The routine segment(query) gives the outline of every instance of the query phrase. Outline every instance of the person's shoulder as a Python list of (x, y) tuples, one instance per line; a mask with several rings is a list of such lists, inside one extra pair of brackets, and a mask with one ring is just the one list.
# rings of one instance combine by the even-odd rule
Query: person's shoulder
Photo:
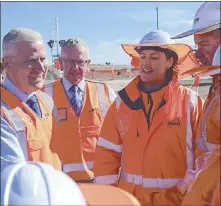
[(182, 91), (183, 95), (185, 93), (189, 99), (193, 104), (199, 101), (204, 102), (203, 98), (199, 95), (199, 93), (192, 89), (182, 85), (179, 85), (180, 91)]

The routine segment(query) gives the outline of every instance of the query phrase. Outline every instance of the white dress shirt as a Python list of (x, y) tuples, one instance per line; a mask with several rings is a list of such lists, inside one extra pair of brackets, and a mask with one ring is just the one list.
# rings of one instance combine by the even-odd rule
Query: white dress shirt
[[(15, 131), (9, 124), (1, 115), (1, 171), (6, 166), (9, 164), (16, 163), (23, 161), (25, 161), (25, 158), (19, 143), (17, 135)], [(26, 93), (17, 88), (6, 76), (2, 84), (3, 87), (13, 94), (23, 102), (26, 102), (31, 95), (35, 94), (35, 92), (31, 93)]]
[(14, 130), (2, 116), (1, 117), (1, 143), (0, 141), (1, 147), (1, 171), (8, 165), (25, 161), (25, 158), (19, 143), (16, 132)]

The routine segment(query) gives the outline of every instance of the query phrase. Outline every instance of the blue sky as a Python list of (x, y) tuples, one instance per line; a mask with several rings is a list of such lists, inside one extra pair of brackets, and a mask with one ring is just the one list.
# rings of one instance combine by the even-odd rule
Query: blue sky
[[(156, 6), (159, 6), (159, 23), (160, 29), (166, 30), (172, 35), (176, 34), (191, 28), (193, 18), (196, 11), (203, 2), (1, 2), (1, 40), (6, 33), (13, 28), (18, 27), (24, 27), (34, 29), (42, 34), (46, 42), (51, 39), (50, 29), (55, 26), (55, 17), (59, 18), (59, 35), (60, 39), (77, 36), (85, 40), (89, 45), (92, 63), (98, 63), (103, 64), (107, 61), (117, 64), (130, 64), (130, 58), (125, 54), (120, 45), (122, 43), (138, 43), (141, 38), (147, 33), (156, 29)], [(194, 45), (192, 37), (188, 37), (179, 41), (190, 45)], [(48, 58), (51, 59), (50, 49), (47, 45), (47, 50)], [(55, 38), (55, 31), (53, 35)]]

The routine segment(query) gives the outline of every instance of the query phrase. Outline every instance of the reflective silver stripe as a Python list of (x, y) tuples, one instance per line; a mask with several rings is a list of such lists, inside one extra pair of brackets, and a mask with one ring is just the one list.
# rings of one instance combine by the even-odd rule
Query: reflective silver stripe
[(115, 101), (113, 100), (115, 100), (117, 96), (114, 90), (108, 85), (107, 85), (109, 97), (111, 103)]
[(143, 180), (143, 184), (144, 188), (168, 188), (176, 185), (184, 179), (182, 178), (169, 178), (165, 179), (167, 178), (162, 179), (158, 178), (144, 178)]
[(97, 143), (97, 145), (108, 149), (111, 150), (115, 151), (116, 152), (121, 153), (122, 151), (122, 145), (115, 144), (107, 140), (102, 137), (99, 137)]
[(62, 167), (62, 171), (66, 173), (76, 171), (84, 171), (92, 169), (94, 165), (94, 162), (93, 161), (89, 161), (87, 162), (79, 163), (63, 164)]
[(96, 83), (95, 82), (98, 95), (99, 103), (100, 106), (102, 119), (104, 119), (108, 110), (110, 105), (109, 104), (107, 101), (105, 90), (105, 85), (101, 83)]
[(2, 99), (1, 102), (1, 106), (8, 116), (9, 117), (17, 135), (18, 141), (21, 147), (23, 153), (26, 160), (28, 160), (27, 142), (26, 135), (26, 131), (25, 127), (23, 123), (17, 115), (17, 114), (14, 110), (10, 109), (10, 108)]
[(121, 98), (118, 94), (117, 96), (116, 101), (116, 106), (117, 112), (119, 110), (121, 102)]
[(190, 91), (189, 100), (188, 99), (187, 110), (187, 117), (186, 128), (187, 126), (186, 135), (186, 164), (187, 170), (192, 170), (194, 166), (194, 160), (193, 143), (193, 136), (192, 125), (191, 116), (193, 109), (196, 105), (198, 100), (198, 96), (196, 92), (194, 91)]
[(121, 178), (126, 181), (133, 184), (139, 185), (143, 185), (144, 188), (168, 188), (177, 184), (184, 179), (182, 178), (145, 178), (141, 175), (138, 175), (126, 173), (121, 170), (120, 177)]
[(95, 183), (100, 184), (116, 184), (118, 180), (118, 175), (107, 175), (103, 176), (99, 176), (95, 177)]
[(59, 117), (57, 109), (54, 104), (54, 102), (51, 95), (50, 97), (49, 94), (45, 93), (47, 92), (38, 91), (43, 99), (44, 99), (45, 102), (48, 106), (51, 111), (57, 122), (59, 122)]
[(202, 136), (197, 141), (199, 148), (203, 150), (204, 151), (211, 151), (211, 152), (215, 151), (216, 147), (218, 146), (217, 144), (213, 144), (208, 142), (207, 133), (207, 125), (208, 115), (209, 115), (216, 100), (216, 96), (215, 96), (210, 103), (207, 108), (204, 114), (204, 116), (202, 122)]
[(138, 175), (126, 173), (121, 169), (120, 175), (120, 179), (121, 178), (126, 181), (130, 183), (136, 184), (137, 185), (141, 185), (143, 182), (143, 177), (142, 175)]

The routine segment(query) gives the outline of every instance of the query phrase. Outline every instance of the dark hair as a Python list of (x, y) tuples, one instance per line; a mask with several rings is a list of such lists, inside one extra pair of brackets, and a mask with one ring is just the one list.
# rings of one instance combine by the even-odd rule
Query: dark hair
[(158, 46), (145, 46), (143, 47), (136, 47), (135, 49), (139, 55), (142, 51), (147, 50), (152, 50), (162, 52), (166, 55), (167, 59), (173, 58), (173, 61), (174, 59), (172, 66), (168, 69), (172, 71), (172, 75), (178, 75), (179, 69), (178, 71), (177, 64), (178, 60), (178, 56), (176, 52), (172, 50), (167, 48), (163, 48)]

